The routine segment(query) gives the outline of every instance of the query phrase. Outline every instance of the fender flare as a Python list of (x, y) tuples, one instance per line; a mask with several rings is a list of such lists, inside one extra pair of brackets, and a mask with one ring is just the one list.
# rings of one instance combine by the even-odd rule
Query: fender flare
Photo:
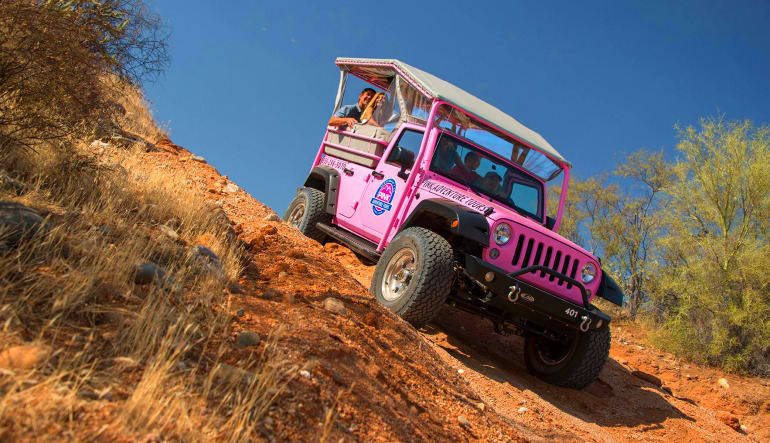
[[(441, 199), (426, 199), (420, 201), (401, 226), (399, 232), (413, 226), (421, 226), (430, 228), (440, 234), (450, 237), (448, 240), (458, 239), (473, 245), (478, 245), (484, 248), (489, 247), (489, 223), (483, 214), (473, 211), (461, 205)], [(454, 220), (458, 220), (457, 227), (451, 227)]]
[(335, 215), (339, 186), (339, 172), (335, 169), (328, 166), (317, 166), (312, 168), (308, 176), (304, 182), (303, 186), (320, 190), (325, 193), (325, 212), (333, 216)]
[(623, 305), (623, 292), (617, 283), (605, 272), (603, 272), (599, 288), (596, 295), (610, 302), (622, 307)]

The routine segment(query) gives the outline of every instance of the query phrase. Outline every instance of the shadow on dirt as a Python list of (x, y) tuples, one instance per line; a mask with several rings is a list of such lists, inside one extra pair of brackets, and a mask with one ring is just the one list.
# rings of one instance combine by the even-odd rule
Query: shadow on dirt
[[(654, 429), (669, 418), (680, 418), (691, 421), (695, 421), (677, 408), (666, 398), (667, 394), (654, 386), (632, 375), (628, 370), (611, 358), (596, 381), (581, 391), (558, 387), (548, 384), (529, 374), (525, 366), (523, 353), (524, 339), (515, 336), (503, 337), (494, 332), (491, 322), (452, 308), (447, 308), (438, 316), (439, 320), (420, 331), (431, 337), (433, 341), (465, 366), (492, 380), (509, 385), (521, 391), (527, 390), (566, 413), (587, 422), (595, 423), (601, 426), (623, 426), (632, 427), (643, 425)], [(496, 409), (503, 415), (511, 416), (514, 412)]]

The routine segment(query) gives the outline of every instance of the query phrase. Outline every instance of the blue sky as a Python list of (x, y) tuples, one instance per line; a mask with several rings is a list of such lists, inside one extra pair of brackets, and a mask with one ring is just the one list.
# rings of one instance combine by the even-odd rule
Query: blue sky
[(612, 169), (619, 154), (645, 148), (673, 153), (676, 142), (675, 124), (696, 124), (700, 117), (723, 113), (729, 119), (750, 119), (756, 124), (770, 124), (770, 2), (762, 0), (734, 1), (678, 1), (404, 2), (286, 2), (242, 1), (221, 2), (164, 0), (151, 3), (171, 28), (171, 65), (163, 76), (145, 89), (156, 119), (170, 128), (172, 140), (199, 155), (258, 199), (282, 214), (310, 167), (332, 109), (339, 73), (333, 62), (336, 57), (397, 58), (440, 77), (500, 108), (542, 135), (573, 164), (573, 174), (583, 178)]

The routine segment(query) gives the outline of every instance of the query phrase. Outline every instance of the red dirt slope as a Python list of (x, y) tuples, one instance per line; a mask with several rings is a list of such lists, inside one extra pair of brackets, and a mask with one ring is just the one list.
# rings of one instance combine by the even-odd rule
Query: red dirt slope
[[(548, 441), (555, 440), (620, 441), (640, 440), (721, 441), (770, 441), (770, 389), (762, 380), (741, 378), (692, 365), (640, 344), (643, 333), (632, 326), (614, 326), (610, 360), (598, 380), (582, 392), (554, 387), (529, 375), (524, 367), (521, 338), (497, 336), (487, 322), (448, 308), (438, 322), (419, 332), (377, 305), (366, 289), (374, 267), (363, 265), (349, 250), (336, 244), (318, 245), (282, 222), (265, 220), (274, 213), (249, 195), (233, 186), (211, 166), (191, 160), (189, 152), (172, 144), (164, 144), (164, 152), (144, 154), (143, 167), (149, 170), (160, 168), (187, 178), (190, 186), (208, 194), (233, 222), (235, 231), (250, 246), (257, 273), (241, 281), (246, 290), (233, 307), (245, 311), (233, 329), (252, 330), (264, 336), (283, 326), (288, 329), (279, 343), (288, 351), (291, 361), (308, 366), (309, 377), (296, 379), (262, 425), (265, 439), (317, 441), (327, 408), (338, 410), (331, 440), (413, 441), (418, 440)], [(342, 300), (347, 313), (338, 315), (323, 308), (327, 296)], [(228, 357), (235, 366), (240, 354), (233, 350)], [(729, 389), (717, 383), (723, 376), (729, 381)]]

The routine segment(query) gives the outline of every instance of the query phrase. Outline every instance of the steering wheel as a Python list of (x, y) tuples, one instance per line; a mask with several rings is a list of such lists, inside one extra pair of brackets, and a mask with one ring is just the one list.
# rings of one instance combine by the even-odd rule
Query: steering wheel
[(378, 92), (371, 98), (362, 113), (360, 119), (361, 124), (366, 124), (371, 118), (374, 112), (378, 106), (380, 102), (379, 98), (382, 97), (384, 100), (385, 94), (381, 92)]

